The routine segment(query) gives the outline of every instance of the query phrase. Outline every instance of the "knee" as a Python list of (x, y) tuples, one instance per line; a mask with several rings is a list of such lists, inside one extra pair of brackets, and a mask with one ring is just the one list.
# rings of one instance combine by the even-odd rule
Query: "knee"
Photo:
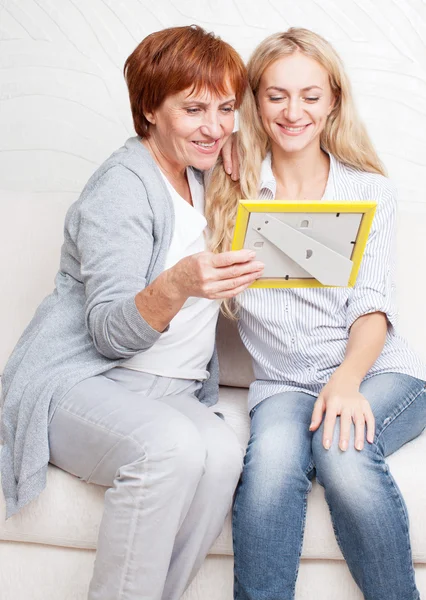
[(159, 431), (156, 439), (151, 439), (150, 442), (145, 444), (146, 458), (150, 465), (150, 470), (155, 469), (156, 464), (161, 465), (160, 470), (168, 472), (179, 479), (183, 484), (187, 481), (192, 481), (201, 477), (204, 472), (207, 458), (207, 450), (206, 445), (195, 425), (189, 419), (182, 417), (175, 423), (164, 427), (164, 429)]
[(212, 437), (206, 440), (207, 451), (206, 466), (206, 476), (210, 478), (213, 482), (229, 490), (229, 488), (235, 489), (241, 474), (243, 463), (244, 451), (235, 434), (229, 426), (220, 421), (220, 426)]
[(381, 459), (379, 454), (374, 447), (366, 443), (363, 450), (356, 450), (354, 446), (354, 432), (352, 431), (348, 448), (345, 452), (339, 449), (338, 442), (338, 436), (334, 436), (333, 442), (329, 450), (324, 449), (322, 442), (322, 430), (320, 429), (313, 435), (312, 448), (317, 480), (324, 487), (329, 500), (336, 496), (342, 501), (357, 504), (361, 503), (364, 495), (366, 500), (371, 496), (371, 483), (374, 479), (377, 465), (382, 470)]
[(348, 480), (349, 474), (356, 468), (357, 458), (353, 443), (353, 435), (351, 434), (347, 451), (340, 450), (339, 445), (339, 428), (340, 426), (339, 419), (337, 419), (331, 446), (328, 450), (323, 447), (323, 425), (313, 434), (312, 441), (312, 450), (316, 471), (317, 479), (322, 485), (329, 484), (338, 483), (342, 484), (344, 480)]
[[(168, 478), (172, 481), (178, 481), (180, 485), (192, 484), (201, 478), (204, 472), (206, 460), (206, 447), (195, 425), (188, 419), (180, 415), (177, 419), (163, 423), (163, 427), (148, 433), (145, 425), (135, 429), (116, 444), (113, 450), (104, 462), (110, 472), (109, 479), (114, 472), (113, 478), (125, 471), (131, 470), (134, 476), (143, 480), (148, 474), (153, 483), (159, 479)], [(99, 465), (97, 472), (97, 479), (99, 479), (99, 472), (103, 465)]]
[(310, 453), (308, 447), (303, 447), (302, 443), (296, 443), (292, 434), (286, 435), (287, 430), (279, 427), (274, 427), (258, 434), (253, 433), (247, 450), (242, 478), (241, 494), (252, 506), (256, 506), (263, 513), (281, 505), (295, 496), (305, 495), (309, 492), (311, 485), (308, 475), (310, 460)]

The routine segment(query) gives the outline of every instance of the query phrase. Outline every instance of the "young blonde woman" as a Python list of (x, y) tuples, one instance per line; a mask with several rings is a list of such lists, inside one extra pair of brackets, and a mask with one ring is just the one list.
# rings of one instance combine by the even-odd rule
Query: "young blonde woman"
[(269, 36), (255, 51), (248, 65), (251, 92), (243, 102), (238, 146), (241, 159), (240, 183), (233, 181), (219, 165), (213, 173), (208, 198), (208, 217), (215, 226), (215, 250), (224, 250), (229, 247), (238, 198), (359, 201), (377, 201), (376, 214), (355, 288), (303, 289), (250, 289), (239, 296), (239, 328), (244, 343), (253, 358), (256, 380), (251, 386), (249, 396), (251, 434), (234, 509), (235, 600), (291, 600), (294, 596), (304, 529), (307, 497), (314, 474), (324, 488), (338, 541), (353, 577), (367, 600), (414, 600), (419, 598), (414, 577), (407, 514), (403, 499), (386, 463), (386, 457), (420, 434), (426, 425), (426, 368), (395, 330), (393, 247), (397, 202), (393, 187), (355, 111), (349, 83), (340, 60), (333, 48), (320, 36), (300, 28)]

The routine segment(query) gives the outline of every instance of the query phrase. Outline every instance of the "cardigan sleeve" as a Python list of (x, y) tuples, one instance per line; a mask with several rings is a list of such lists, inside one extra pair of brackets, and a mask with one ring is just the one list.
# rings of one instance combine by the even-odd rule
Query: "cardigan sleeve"
[(394, 279), (396, 234), (397, 197), (395, 191), (389, 183), (378, 199), (376, 211), (356, 282), (348, 302), (347, 317), (347, 330), (349, 331), (355, 320), (364, 315), (375, 312), (383, 312), (386, 316), (390, 325), (395, 327), (397, 319), (397, 312), (395, 300), (395, 288)]
[(146, 277), (151, 262), (154, 242), (153, 233), (153, 215), (143, 183), (134, 173), (122, 165), (115, 165), (105, 172), (85, 194), (77, 212), (76, 245), (86, 297), (85, 312), (86, 324), (96, 349), (103, 355), (111, 359), (128, 358), (151, 347), (161, 334), (150, 326), (140, 314), (135, 305), (135, 295), (146, 287)]

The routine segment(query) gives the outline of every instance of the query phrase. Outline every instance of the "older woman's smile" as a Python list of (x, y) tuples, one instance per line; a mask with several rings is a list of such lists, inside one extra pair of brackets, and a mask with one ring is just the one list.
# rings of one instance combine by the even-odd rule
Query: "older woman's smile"
[(217, 152), (219, 150), (221, 138), (215, 140), (206, 142), (208, 141), (195, 140), (192, 142), (197, 148), (197, 150), (203, 153), (208, 154), (213, 154)]

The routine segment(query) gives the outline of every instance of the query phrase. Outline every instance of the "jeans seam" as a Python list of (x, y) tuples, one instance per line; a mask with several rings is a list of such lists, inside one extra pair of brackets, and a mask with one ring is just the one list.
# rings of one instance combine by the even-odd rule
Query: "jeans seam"
[(251, 409), (250, 413), (249, 411), (249, 416), (251, 420), (252, 420), (257, 410), (264, 400), (263, 400), (259, 402)]
[[(122, 597), (122, 595), (125, 591), (125, 587), (128, 583), (124, 580), (127, 578), (127, 573), (129, 569), (129, 559), (132, 553), (132, 549), (134, 545), (133, 542), (137, 528), (137, 526), (141, 512), (140, 507), (144, 499), (143, 495), (139, 496), (139, 501), (133, 510), (133, 515), (131, 527), (127, 539), (127, 550), (125, 559), (124, 566), (119, 589), (118, 594), (119, 592), (118, 600)], [(145, 463), (145, 478), (149, 477), (148, 468), (148, 463)], [(132, 537), (131, 544), (129, 542)]]
[[(139, 441), (132, 437), (132, 435), (127, 435), (115, 432), (110, 429), (83, 417), (73, 412), (68, 409), (58, 406), (58, 409), (66, 412), (81, 421), (102, 430), (103, 431), (112, 435), (121, 438), (116, 442), (118, 443), (124, 439), (128, 439), (135, 443), (143, 452), (147, 453), (146, 447), (139, 442)], [(114, 448), (116, 445), (114, 443)]]
[[(237, 578), (235, 564), (237, 557), (236, 545), (235, 540), (235, 534), (236, 528), (232, 527), (233, 546), (234, 560), (234, 593), (233, 595), (234, 599), (237, 597), (239, 585)], [(238, 516), (238, 490), (241, 485), (242, 477), (242, 473), (241, 475), (239, 484), (237, 487), (235, 495), (232, 518), (232, 525), (237, 520)]]
[(78, 414), (73, 412), (73, 411), (58, 405), (59, 406), (55, 409), (57, 410), (61, 410), (71, 415), (77, 419), (83, 422), (98, 428), (106, 432), (116, 436), (120, 436), (122, 438), (126, 437), (125, 435), (118, 433), (115, 432), (110, 429), (92, 421)]
[(420, 389), (418, 393), (411, 398), (408, 402), (401, 406), (401, 408), (391, 417), (389, 417), (389, 421), (383, 427), (380, 432), (376, 435), (375, 442), (377, 442), (389, 426), (394, 423), (397, 418), (408, 408), (418, 399), (420, 395), (426, 391), (426, 385)]
[(129, 435), (122, 435), (119, 440), (117, 440), (115, 444), (101, 457), (97, 463), (93, 468), (87, 479), (87, 483), (90, 483), (94, 473), (99, 466), (106, 460), (109, 455), (121, 442), (125, 440), (129, 440), (133, 442), (137, 446), (138, 446), (145, 456), (146, 459), (147, 455), (147, 450), (136, 440)]
[[(305, 528), (306, 524), (307, 504), (308, 495), (312, 488), (312, 484), (309, 480), (309, 487), (304, 495), (303, 506), (303, 513), (301, 527), (301, 538), (299, 547), (298, 552), (298, 561), (296, 571), (292, 588), (292, 598), (296, 597), (295, 596), (296, 585), (300, 567), (300, 562), (302, 553), (304, 538)], [(312, 459), (305, 471), (306, 476), (313, 468), (313, 462)]]
[(136, 445), (147, 455), (146, 447), (140, 444), (141, 443), (130, 435), (126, 435), (115, 432), (109, 429), (91, 421), (81, 416), (76, 414), (69, 410), (65, 408), (58, 406), (57, 409), (64, 411), (81, 421), (102, 430), (103, 431), (118, 438), (115, 444), (109, 448), (108, 452), (103, 455), (93, 468), (87, 478), (87, 483), (91, 483), (91, 480), (95, 471), (110, 453), (112, 451), (116, 448), (118, 444), (127, 439), (131, 441)]

